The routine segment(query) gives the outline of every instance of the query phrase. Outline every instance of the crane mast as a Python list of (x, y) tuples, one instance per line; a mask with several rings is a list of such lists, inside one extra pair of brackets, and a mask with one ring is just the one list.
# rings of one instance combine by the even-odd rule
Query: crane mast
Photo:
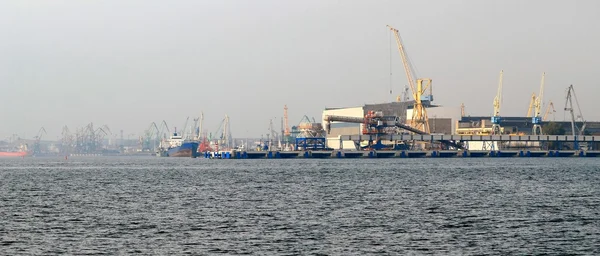
[(498, 90), (493, 102), (494, 109), (494, 113), (491, 119), (492, 125), (492, 135), (499, 135), (501, 132), (501, 125), (500, 127), (501, 120), (500, 113), (502, 98), (503, 75), (503, 70), (500, 71), (500, 76), (499, 81)]
[[(413, 76), (413, 72), (409, 63), (409, 60), (406, 55), (398, 30), (388, 25), (386, 25), (394, 34), (400, 56), (402, 60), (407, 79), (413, 95), (414, 101), (415, 101), (412, 113), (411, 126), (426, 133), (430, 133), (429, 122), (427, 112), (422, 103), (422, 98), (428, 88), (431, 92), (431, 86), (432, 80), (428, 78), (421, 78), (416, 80), (416, 84)], [(401, 96), (397, 97), (397, 101), (402, 101)], [(429, 100), (432, 100), (431, 94)]]
[(542, 119), (542, 111), (543, 95), (545, 79), (545, 72), (543, 72), (541, 80), (540, 91), (535, 101), (535, 115), (532, 119), (533, 126), (532, 130), (532, 134), (535, 135), (542, 135), (542, 129), (541, 125)]

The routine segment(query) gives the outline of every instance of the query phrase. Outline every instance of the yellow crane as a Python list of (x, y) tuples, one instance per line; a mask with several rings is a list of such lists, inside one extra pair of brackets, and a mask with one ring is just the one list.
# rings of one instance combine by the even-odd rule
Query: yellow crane
[(532, 112), (535, 104), (536, 98), (536, 97), (535, 93), (532, 93), (527, 114), (527, 117), (532, 117)]
[(543, 95), (545, 79), (545, 71), (544, 73), (543, 71), (541, 80), (540, 91), (535, 101), (535, 115), (532, 119), (533, 126), (532, 130), (532, 134), (535, 135), (542, 135), (542, 129), (541, 125), (542, 119), (542, 109)]
[(549, 103), (547, 107), (544, 115), (542, 120), (545, 121), (547, 120), (548, 115), (550, 112), (551, 109), (554, 116), (555, 111), (556, 112), (552, 101), (549, 101)]
[(497, 93), (494, 99), (493, 103), (494, 109), (494, 113), (492, 117), (491, 116), (492, 128), (492, 135), (497, 135), (501, 134), (501, 125), (500, 127), (501, 121), (500, 112), (502, 99), (502, 95), (503, 75), (503, 70), (500, 71), (499, 83)]
[[(402, 60), (407, 79), (412, 92), (414, 101), (415, 101), (412, 113), (412, 118), (410, 124), (410, 126), (426, 133), (430, 133), (429, 122), (426, 109), (422, 103), (422, 99), (432, 100), (431, 88), (432, 79), (426, 78), (420, 78), (416, 80), (416, 86), (413, 76), (413, 70), (411, 70), (411, 66), (405, 52), (398, 30), (388, 25), (387, 26), (394, 34), (399, 52), (400, 56)], [(425, 93), (429, 89), (430, 93), (428, 98), (424, 97)], [(401, 97), (396, 100), (401, 101)]]

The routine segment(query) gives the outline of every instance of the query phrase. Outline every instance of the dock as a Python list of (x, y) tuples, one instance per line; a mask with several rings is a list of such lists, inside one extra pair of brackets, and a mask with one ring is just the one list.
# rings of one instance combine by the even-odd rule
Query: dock
[(377, 150), (365, 151), (334, 150), (332, 151), (236, 151), (206, 152), (200, 157), (212, 159), (277, 159), (310, 158), (315, 159), (372, 158), (465, 158), (494, 157), (511, 157), (520, 158), (543, 157), (600, 157), (600, 151), (561, 150), (492, 150), (488, 151), (482, 150), (425, 150), (421, 151), (417, 150), (387, 150), (375, 151)]

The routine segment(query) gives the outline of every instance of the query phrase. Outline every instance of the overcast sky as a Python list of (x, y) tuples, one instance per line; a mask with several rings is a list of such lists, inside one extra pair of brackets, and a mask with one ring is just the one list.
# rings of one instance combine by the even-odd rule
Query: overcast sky
[[(315, 0), (293, 1), (270, 0), (170, 1), (135, 0), (117, 1), (70, 0), (38, 1), (6, 0), (0, 3), (0, 140), (15, 133), (26, 138), (32, 138), (42, 126), (47, 130), (49, 139), (57, 139), (64, 124), (73, 130), (92, 122), (97, 126), (108, 125), (114, 133), (141, 134), (151, 122), (165, 120), (171, 127), (183, 125), (187, 116), (197, 116), (204, 110), (206, 129), (214, 133), (226, 113), (230, 116), (232, 134), (236, 137), (259, 136), (268, 132), (269, 119), (282, 117), (284, 103), (289, 107), (290, 125), (296, 125), (304, 114), (319, 120), (324, 107), (356, 106), (393, 100), (407, 82), (396, 47), (390, 48), (389, 24), (399, 29), (409, 55), (420, 76), (433, 78), (435, 103), (447, 106), (465, 104), (467, 115), (491, 115), (500, 69), (504, 69), (504, 99), (501, 114), (505, 116), (525, 115), (531, 93), (539, 91), (541, 72), (546, 72), (545, 100), (552, 100), (557, 107), (556, 119), (562, 121), (566, 87), (573, 83), (586, 120), (600, 120), (596, 98), (600, 96), (597, 72), (600, 65), (600, 1), (485, 1), (479, 0), (465, 1), (341, 1)], [(390, 53), (393, 74), (390, 78)], [(278, 130), (280, 121), (276, 118), (275, 123)], [(390, 79), (393, 92), (390, 96)]]

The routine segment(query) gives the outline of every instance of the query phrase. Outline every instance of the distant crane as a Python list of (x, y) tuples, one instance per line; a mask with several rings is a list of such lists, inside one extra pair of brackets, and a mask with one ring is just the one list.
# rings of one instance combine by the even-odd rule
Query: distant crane
[(402, 90), (400, 101), (405, 102), (406, 102), (410, 101), (410, 97), (409, 88), (407, 85), (405, 85), (403, 91)]
[(171, 133), (169, 128), (168, 125), (164, 119), (160, 124), (159, 128), (159, 136), (161, 137), (161, 141), (163, 139), (167, 139), (170, 134)]
[(158, 141), (159, 143), (160, 137), (159, 131), (158, 127), (155, 122), (152, 122), (149, 126), (145, 131), (145, 134), (142, 146), (142, 150), (148, 150), (146, 151), (156, 152), (157, 148), (156, 145)]
[(189, 121), (189, 115), (186, 119), (185, 123), (183, 127), (183, 131), (181, 133), (182, 138), (187, 139), (189, 139), (189, 135), (186, 134), (187, 129), (187, 125)]
[[(552, 101), (549, 101), (549, 103), (546, 109), (545, 113), (543, 117), (543, 121), (546, 121), (549, 113), (551, 109), (554, 117), (555, 110), (554, 105)], [(554, 121), (554, 118), (553, 119)]]
[[(404, 67), (408, 82), (412, 92), (415, 101), (412, 113), (411, 126), (426, 133), (430, 133), (429, 122), (427, 112), (421, 101), (426, 100), (433, 101), (432, 92), (432, 79), (426, 78), (420, 78), (416, 80), (416, 86), (413, 77), (414, 71), (405, 51), (398, 30), (388, 25), (387, 26), (394, 34), (398, 48)], [(429, 95), (425, 96), (426, 89), (429, 89)], [(402, 100), (399, 96), (396, 101), (400, 101)]]
[[(566, 99), (565, 106), (564, 110), (569, 112), (571, 116), (571, 123), (572, 135), (574, 136), (579, 135), (583, 135), (587, 124), (586, 123), (585, 119), (584, 119), (574, 90), (573, 85), (570, 85), (567, 90), (567, 94)], [(575, 101), (579, 114), (576, 116), (574, 112), (573, 105), (573, 98), (575, 98)], [(577, 127), (576, 126), (576, 122), (581, 119), (582, 124), (581, 128)]]
[(273, 121), (274, 120), (270, 119), (269, 124), (269, 134), (267, 134), (268, 143), (269, 149), (272, 149), (273, 147), (273, 142), (274, 140), (278, 140), (278, 135), (275, 129), (274, 130)]
[(70, 131), (68, 127), (65, 125), (62, 130), (61, 135), (62, 135), (61, 142), (61, 146), (60, 150), (61, 154), (70, 154), (72, 150), (74, 145), (73, 136)]
[(502, 96), (503, 76), (503, 70), (501, 70), (500, 73), (499, 83), (497, 93), (494, 99), (493, 103), (494, 109), (494, 113), (492, 117), (491, 116), (492, 128), (492, 135), (497, 135), (501, 134), (501, 127), (500, 125), (502, 120), (501, 119), (500, 112), (502, 100)]
[(44, 127), (41, 127), (38, 132), (36, 136), (34, 138), (35, 140), (33, 150), (33, 154), (36, 155), (41, 153), (41, 147), (40, 143), (43, 135), (46, 134), (46, 131)]
[(204, 132), (203, 130), (203, 126), (204, 116), (203, 111), (201, 111), (200, 120), (200, 122), (198, 134), (198, 141), (200, 141), (205, 137), (203, 133)]
[(535, 101), (535, 115), (532, 119), (532, 123), (533, 125), (532, 130), (532, 134), (535, 135), (542, 135), (542, 129), (541, 125), (542, 121), (542, 109), (543, 97), (545, 78), (545, 72), (543, 72), (541, 80), (540, 91)]
[[(225, 117), (221, 122), (216, 132), (215, 131), (215, 135), (219, 133), (220, 131), (220, 136), (217, 137), (217, 141), (216, 142), (217, 146), (219, 146), (223, 145), (227, 148), (231, 148), (232, 137), (231, 135), (229, 121), (229, 116), (225, 114)], [(210, 140), (212, 140), (212, 134), (209, 139)]]
[(532, 117), (532, 115), (534, 107), (536, 101), (536, 97), (535, 93), (532, 93), (528, 109), (527, 116), (528, 117)]
[(287, 105), (284, 105), (284, 136), (286, 136), (286, 137), (291, 135), (291, 133), (288, 121), (289, 121), (288, 116), (288, 109)]

